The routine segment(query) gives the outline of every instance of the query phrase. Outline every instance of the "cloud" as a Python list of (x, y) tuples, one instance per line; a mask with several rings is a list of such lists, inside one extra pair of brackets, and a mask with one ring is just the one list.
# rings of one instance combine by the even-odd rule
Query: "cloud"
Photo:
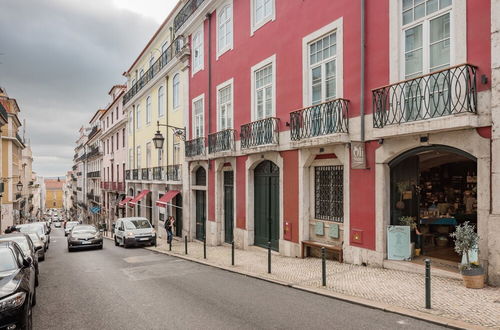
[(27, 124), (26, 136), (31, 140), (34, 158), (33, 168), (40, 175), (61, 176), (71, 169), (75, 143), (78, 136), (78, 129), (89, 121), (97, 109), (105, 107), (109, 100), (107, 93), (112, 85), (125, 82), (122, 74), (136, 58), (158, 26), (157, 22), (142, 15), (125, 9), (120, 9), (110, 0), (0, 0), (0, 66), (0, 85), (6, 88), (10, 97), (16, 98), (21, 109), (21, 118), (26, 118)]

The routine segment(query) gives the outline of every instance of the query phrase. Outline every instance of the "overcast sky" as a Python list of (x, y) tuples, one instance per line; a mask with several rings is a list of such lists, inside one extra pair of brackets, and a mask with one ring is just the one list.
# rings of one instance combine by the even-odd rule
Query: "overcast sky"
[(26, 119), (26, 138), (30, 139), (34, 157), (33, 169), (41, 176), (61, 176), (71, 169), (78, 129), (89, 121), (97, 109), (105, 107), (109, 101), (107, 93), (112, 85), (124, 83), (123, 72), (127, 70), (178, 0), (0, 0), (0, 85), (6, 89), (10, 97), (16, 98), (21, 110), (20, 119)]

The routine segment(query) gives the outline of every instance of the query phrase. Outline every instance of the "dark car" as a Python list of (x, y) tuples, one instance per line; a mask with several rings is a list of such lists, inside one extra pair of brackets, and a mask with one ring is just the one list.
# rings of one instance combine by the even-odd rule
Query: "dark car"
[(76, 225), (71, 231), (68, 236), (68, 251), (79, 248), (85, 248), (96, 247), (102, 250), (103, 244), (103, 240), (101, 232), (97, 230), (96, 226), (90, 225)]
[(10, 241), (8, 242), (0, 242), (0, 329), (32, 329), (32, 308), (36, 303), (35, 270), (31, 258), (24, 256), (18, 244), (14, 242)]
[(31, 238), (31, 242), (32, 241), (38, 254), (38, 261), (44, 261), (45, 259), (45, 253), (44, 244), (42, 240), (38, 234), (33, 232), (31, 232), (27, 235)]
[(30, 257), (33, 262), (35, 269), (36, 274), (35, 279), (35, 285), (38, 286), (39, 265), (38, 264), (38, 256), (37, 252), (39, 248), (35, 247), (31, 239), (27, 234), (14, 232), (10, 234), (0, 235), (0, 242), (7, 241), (12, 241), (17, 243), (21, 249), (25, 257)]

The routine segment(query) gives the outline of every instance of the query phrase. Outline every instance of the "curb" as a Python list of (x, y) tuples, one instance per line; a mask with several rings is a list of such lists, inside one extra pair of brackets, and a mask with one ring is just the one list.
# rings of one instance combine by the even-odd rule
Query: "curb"
[(266, 277), (258, 274), (220, 265), (215, 264), (195, 258), (184, 255), (180, 255), (153, 247), (145, 247), (145, 249), (178, 258), (219, 269), (256, 279), (292, 288), (298, 290), (327, 297), (362, 306), (408, 317), (454, 329), (493, 329), (487, 327), (476, 325), (462, 321), (408, 309), (366, 299), (325, 290), (321, 288), (313, 288), (295, 284), (288, 282)]

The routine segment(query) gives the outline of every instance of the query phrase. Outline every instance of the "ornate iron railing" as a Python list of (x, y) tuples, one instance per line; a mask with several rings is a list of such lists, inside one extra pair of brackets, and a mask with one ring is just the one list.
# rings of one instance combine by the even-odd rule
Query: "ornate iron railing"
[(181, 181), (181, 165), (179, 164), (175, 165), (168, 165), (166, 168), (167, 177), (167, 181)]
[(151, 180), (150, 171), (150, 169), (148, 168), (144, 168), (142, 169), (141, 170), (141, 180), (147, 180), (147, 181)]
[(133, 169), (132, 172), (132, 180), (138, 180), (139, 178), (139, 170), (137, 169)]
[(127, 180), (131, 180), (131, 170), (126, 170), (125, 173), (125, 179)]
[(235, 150), (235, 141), (236, 131), (233, 129), (228, 129), (213, 133), (208, 135), (208, 145), (209, 153), (212, 153), (224, 151)]
[(94, 172), (89, 172), (87, 173), (87, 177), (92, 178), (99, 178), (100, 176), (100, 171), (92, 171)]
[(297, 141), (302, 139), (325, 135), (336, 133), (348, 133), (348, 105), (349, 101), (344, 99), (339, 98), (299, 110), (291, 112), (290, 115), (291, 140)]
[(89, 152), (87, 154), (87, 158), (90, 158), (96, 156), (101, 156), (102, 154), (99, 147), (91, 147)]
[(182, 8), (179, 12), (174, 19), (174, 32), (177, 32), (180, 28), (189, 18), (200, 6), (204, 1), (205, 0), (189, 0)]
[(195, 139), (189, 140), (185, 142), (185, 156), (188, 157), (192, 157), (205, 154), (205, 139), (204, 137), (200, 137)]
[(185, 41), (185, 38), (182, 36), (178, 36), (173, 42), (161, 55), (145, 73), (136, 82), (123, 96), (123, 106), (135, 95), (151, 80), (157, 75), (159, 71), (169, 63), (183, 48), (188, 46)]
[(418, 77), (379, 88), (372, 91), (373, 99), (373, 124), (375, 128), (381, 128), (385, 126), (463, 113), (477, 113), (477, 106), (476, 67), (469, 64), (462, 64)]
[(279, 144), (279, 127), (280, 119), (273, 117), (268, 118), (264, 119), (245, 124), (241, 126), (240, 139), (241, 137), (241, 148), (244, 149), (252, 147), (270, 144)]
[(80, 187), (75, 188), (78, 190), (76, 191), (82, 191), (82, 188)]
[(89, 140), (91, 140), (97, 133), (99, 128), (97, 127), (99, 126), (94, 126), (89, 134), (88, 139)]
[(116, 189), (114, 189), (120, 192), (125, 191), (125, 183), (123, 182), (118, 182), (116, 185)]
[(162, 174), (163, 170), (161, 166), (159, 167), (154, 167), (152, 170), (153, 180), (159, 181), (163, 180), (163, 176)]

